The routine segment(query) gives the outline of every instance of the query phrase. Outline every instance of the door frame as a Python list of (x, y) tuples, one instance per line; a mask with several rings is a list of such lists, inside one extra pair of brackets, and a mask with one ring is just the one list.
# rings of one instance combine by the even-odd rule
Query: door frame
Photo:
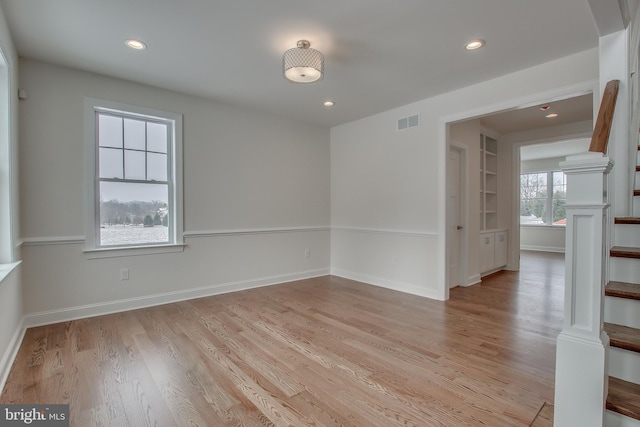
[[(467, 279), (467, 267), (468, 229), (467, 225), (469, 222), (468, 195), (468, 159), (467, 146), (452, 140), (449, 144), (447, 154), (447, 174), (448, 172), (448, 156), (450, 151), (456, 151), (459, 153), (460, 163), (460, 225), (464, 228), (461, 230), (460, 241), (459, 267), (458, 280), (460, 286), (468, 286)], [(447, 204), (446, 208), (447, 212), (446, 219), (446, 230), (449, 230), (450, 209), (448, 203), (448, 199), (449, 195), (447, 190), (446, 198)], [(449, 253), (447, 249), (445, 256), (447, 272), (449, 264)], [(450, 290), (451, 277), (447, 274), (447, 279), (446, 286)], [(445, 239), (450, 239), (448, 231)]]
[[(439, 186), (438, 192), (439, 212), (440, 218), (446, 218), (446, 180), (447, 172), (446, 163), (450, 141), (449, 124), (479, 118), (483, 116), (515, 109), (528, 107), (590, 93), (599, 94), (599, 80), (595, 79), (571, 85), (561, 86), (542, 92), (512, 98), (493, 104), (485, 104), (473, 109), (439, 117), (438, 122), (438, 155), (441, 165), (438, 172)], [(438, 242), (438, 292), (442, 300), (449, 300), (447, 257), (446, 220), (438, 223), (438, 234), (445, 237)], [(506, 269), (517, 271), (519, 267), (519, 217), (512, 218), (508, 241), (509, 249), (509, 259)], [(594, 95), (594, 114), (597, 114), (599, 103), (599, 95)], [(517, 248), (514, 241), (518, 243)]]

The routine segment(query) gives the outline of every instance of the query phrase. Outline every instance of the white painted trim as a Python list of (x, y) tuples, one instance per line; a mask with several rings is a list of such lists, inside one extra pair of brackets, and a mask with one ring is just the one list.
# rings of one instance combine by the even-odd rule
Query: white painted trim
[(466, 287), (467, 287), (475, 285), (481, 283), (481, 274), (478, 273), (478, 274), (473, 275), (468, 277), (466, 283), (461, 286)]
[(542, 224), (538, 225), (532, 224), (523, 224), (518, 227), (520, 228), (535, 229), (562, 230), (567, 228), (563, 225), (546, 225)]
[(439, 233), (418, 231), (406, 230), (378, 229), (341, 226), (332, 226), (331, 229), (333, 231), (341, 231), (354, 232), (376, 234), (384, 234), (400, 236), (420, 237), (433, 238), (439, 238)]
[(519, 250), (534, 251), (544, 252), (561, 253), (565, 253), (565, 248), (561, 247), (542, 246), (528, 245), (521, 245)]
[(54, 237), (29, 237), (21, 239), (20, 246), (38, 246), (49, 245), (72, 244), (85, 244), (85, 236), (56, 236)]
[[(329, 226), (310, 226), (306, 227), (294, 227), (272, 228), (213, 230), (191, 231), (182, 233), (184, 238), (218, 237), (221, 236), (246, 235), (252, 235), (282, 233), (304, 232), (329, 231), (333, 228)], [(73, 244), (81, 244), (85, 243), (85, 236), (56, 236), (52, 237), (30, 237), (21, 239), (19, 246), (37, 246), (50, 245)], [(84, 252), (91, 252), (112, 251), (112, 249), (104, 248), (106, 249), (90, 250)], [(177, 246), (181, 247), (185, 245), (160, 245), (157, 247), (172, 246)], [(155, 246), (146, 246), (143, 248), (155, 249)], [(125, 251), (132, 248), (117, 248)]]
[(17, 327), (8, 346), (0, 360), (0, 390), (3, 390), (14, 362), (19, 350), (26, 331), (25, 320), (23, 317)]
[(222, 236), (243, 235), (271, 234), (280, 233), (305, 232), (330, 231), (332, 227), (326, 226), (306, 226), (304, 227), (290, 227), (274, 228), (252, 229), (241, 229), (219, 230), (208, 230), (184, 232), (184, 237), (187, 238), (214, 237)]
[(131, 310), (205, 297), (277, 284), (293, 281), (328, 275), (329, 269), (318, 269), (251, 280), (212, 285), (184, 290), (99, 303), (35, 313), (25, 315), (24, 322), (27, 327), (32, 327), (45, 325), (78, 319), (110, 314)]
[(5, 264), (0, 264), (0, 287), (1, 289), (4, 283), (5, 283), (4, 279), (10, 275), (22, 262), (23, 261), (17, 261), (17, 262)]
[(83, 251), (87, 259), (97, 259), (136, 256), (183, 252), (186, 245), (184, 244), (170, 244), (168, 245), (152, 245), (142, 246), (120, 247), (112, 248), (86, 249)]
[(428, 289), (412, 284), (394, 281), (377, 277), (351, 272), (346, 270), (336, 269), (332, 268), (330, 274), (336, 276), (361, 282), (369, 285), (381, 287), (410, 294), (437, 300), (442, 300), (439, 296), (438, 290)]

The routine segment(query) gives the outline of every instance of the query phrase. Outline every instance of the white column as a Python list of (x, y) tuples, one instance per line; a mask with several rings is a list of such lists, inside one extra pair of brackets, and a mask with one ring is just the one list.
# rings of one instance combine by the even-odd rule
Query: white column
[(607, 179), (613, 163), (601, 153), (587, 153), (569, 157), (559, 165), (567, 175), (566, 275), (565, 282), (564, 325), (557, 342), (554, 426), (559, 427), (603, 427), (608, 381), (606, 357), (610, 341), (603, 329), (604, 286), (607, 280), (605, 267), (607, 262), (609, 209), (607, 190)]

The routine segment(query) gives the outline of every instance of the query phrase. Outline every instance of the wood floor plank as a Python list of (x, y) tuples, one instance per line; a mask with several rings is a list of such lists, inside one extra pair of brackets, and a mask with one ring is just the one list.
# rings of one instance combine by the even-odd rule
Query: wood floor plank
[(333, 275), (172, 304), (28, 329), (0, 399), (2, 403), (70, 403), (71, 426), (293, 426), (529, 426), (544, 403), (554, 401), (555, 340), (562, 326), (564, 263), (562, 256), (522, 252), (521, 272), (503, 272), (486, 277), (479, 286), (452, 289), (450, 301), (441, 302), (366, 285)]

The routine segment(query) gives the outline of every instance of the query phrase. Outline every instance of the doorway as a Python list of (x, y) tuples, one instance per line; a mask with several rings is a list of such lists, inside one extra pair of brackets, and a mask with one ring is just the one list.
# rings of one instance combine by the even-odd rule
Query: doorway
[[(480, 264), (480, 232), (507, 230), (506, 239), (507, 265), (499, 267), (508, 270), (518, 270), (520, 262), (520, 213), (519, 194), (520, 172), (520, 146), (533, 142), (546, 143), (589, 136), (593, 130), (593, 90), (586, 86), (583, 91), (547, 98), (548, 102), (530, 101), (525, 105), (481, 114), (473, 113), (468, 116), (457, 117), (445, 122), (446, 147), (445, 188), (445, 230), (446, 234), (444, 255), (447, 261), (443, 264), (446, 277), (444, 282), (447, 294), (451, 285), (458, 281), (463, 286), (469, 286), (480, 282), (483, 273)], [(497, 202), (495, 211), (496, 223), (491, 230), (483, 230), (480, 224), (484, 212), (478, 195), (481, 191), (480, 180), (482, 169), (480, 139), (481, 134), (490, 135), (497, 140), (497, 187), (495, 191)], [(458, 231), (452, 226), (457, 215), (450, 212), (449, 190), (450, 170), (450, 147), (463, 147), (466, 157), (465, 171), (467, 182), (463, 211), (463, 224), (454, 224), (464, 226), (463, 234), (467, 247), (461, 251), (466, 258), (456, 259)], [(457, 274), (452, 270), (458, 261), (461, 265)], [(558, 114), (549, 118), (549, 110)]]
[(465, 179), (467, 166), (465, 151), (462, 147), (451, 144), (449, 149), (447, 165), (447, 226), (448, 252), (447, 256), (448, 266), (448, 286), (451, 288), (464, 284), (464, 259), (466, 235), (464, 224), (464, 202), (466, 199), (466, 190)]

